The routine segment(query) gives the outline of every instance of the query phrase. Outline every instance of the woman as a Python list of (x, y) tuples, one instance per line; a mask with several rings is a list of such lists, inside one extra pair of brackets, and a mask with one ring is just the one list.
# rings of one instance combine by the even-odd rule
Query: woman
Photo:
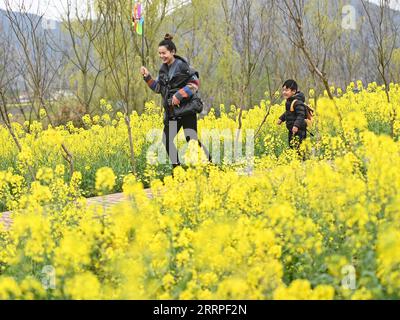
[(198, 141), (199, 146), (203, 148), (210, 162), (211, 158), (209, 152), (201, 143), (198, 138), (197, 131), (197, 113), (193, 113), (181, 116), (175, 116), (174, 109), (187, 102), (198, 92), (200, 83), (198, 77), (198, 73), (191, 68), (186, 60), (176, 54), (177, 50), (176, 45), (172, 42), (173, 37), (167, 34), (164, 39), (159, 45), (159, 55), (163, 63), (160, 69), (158, 78), (154, 80), (147, 69), (142, 66), (140, 71), (149, 87), (155, 92), (162, 95), (164, 108), (164, 125), (163, 142), (174, 168), (181, 165), (178, 156), (178, 152), (174, 143), (174, 139), (182, 127), (183, 127), (187, 143), (191, 140)]

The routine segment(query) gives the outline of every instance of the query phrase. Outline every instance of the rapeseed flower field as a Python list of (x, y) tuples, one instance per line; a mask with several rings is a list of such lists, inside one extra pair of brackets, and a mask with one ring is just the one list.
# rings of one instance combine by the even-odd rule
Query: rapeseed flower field
[[(172, 178), (169, 163), (160, 163), (148, 152), (154, 141), (149, 138), (149, 131), (162, 128), (162, 114), (155, 102), (148, 102), (144, 115), (132, 114), (131, 118), (137, 173), (130, 173), (128, 136), (123, 114), (107, 112), (100, 116), (83, 116), (84, 128), (76, 128), (70, 123), (65, 126), (44, 128), (41, 123), (35, 121), (28, 131), (27, 124), (12, 123), (22, 148), (20, 153), (6, 128), (0, 126), (0, 211), (12, 211), (12, 226), (0, 225), (0, 299), (301, 299), (400, 299), (400, 85), (390, 85), (391, 103), (387, 102), (384, 88), (373, 83), (354, 94), (352, 83), (346, 92), (332, 88), (336, 96), (334, 102), (325, 97), (309, 102), (316, 110), (316, 121), (310, 138), (302, 146), (301, 155), (287, 147), (287, 129), (275, 125), (284, 108), (283, 104), (273, 105), (267, 99), (242, 115), (242, 130), (257, 130), (268, 110), (270, 114), (265, 124), (254, 139), (254, 155), (237, 162), (222, 161), (216, 164), (204, 162), (196, 143), (191, 143), (185, 152), (186, 166), (176, 168)], [(199, 122), (199, 137), (208, 130), (237, 130), (240, 109), (221, 105), (217, 117), (215, 108)], [(121, 203), (106, 211), (104, 206), (87, 206), (84, 197), (111, 193), (122, 191), (129, 200)], [(67, 146), (74, 157), (75, 171), (71, 173), (62, 156), (61, 143)], [(154, 198), (147, 198), (144, 188), (151, 188)], [(182, 147), (187, 143), (181, 132), (178, 145)], [(33, 168), (37, 179), (30, 178), (28, 167)]]

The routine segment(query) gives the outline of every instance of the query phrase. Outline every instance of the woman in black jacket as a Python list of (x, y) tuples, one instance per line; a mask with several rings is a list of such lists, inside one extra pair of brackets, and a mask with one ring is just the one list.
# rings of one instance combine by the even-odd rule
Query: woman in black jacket
[(191, 140), (198, 141), (199, 146), (203, 148), (210, 162), (211, 162), (211, 157), (206, 147), (199, 141), (197, 133), (197, 115), (195, 112), (182, 116), (175, 116), (174, 109), (191, 100), (198, 91), (200, 83), (198, 73), (191, 68), (186, 60), (176, 55), (177, 49), (171, 37), (168, 33), (159, 45), (159, 55), (163, 63), (160, 69), (158, 79), (153, 79), (148, 70), (143, 66), (140, 71), (149, 87), (155, 92), (162, 95), (164, 108), (164, 127), (163, 142), (174, 168), (180, 165), (178, 154), (174, 141), (176, 136), (182, 127), (184, 130), (187, 143)]

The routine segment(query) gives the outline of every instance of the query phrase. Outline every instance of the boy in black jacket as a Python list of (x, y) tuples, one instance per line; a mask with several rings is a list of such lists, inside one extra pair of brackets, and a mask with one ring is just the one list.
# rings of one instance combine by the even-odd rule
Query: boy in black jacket
[(289, 130), (289, 146), (292, 148), (298, 148), (302, 142), (306, 139), (307, 134), (306, 117), (305, 96), (302, 92), (298, 91), (298, 86), (295, 80), (287, 80), (283, 85), (283, 90), (282, 92), (283, 96), (286, 100), (286, 110), (284, 114), (280, 117), (278, 121), (278, 126), (285, 122), (288, 130)]

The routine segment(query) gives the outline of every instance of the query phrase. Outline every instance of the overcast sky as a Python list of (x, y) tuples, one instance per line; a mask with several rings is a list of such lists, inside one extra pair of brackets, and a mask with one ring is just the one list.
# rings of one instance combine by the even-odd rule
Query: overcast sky
[[(0, 0), (0, 8), (5, 8), (5, 2), (8, 1), (12, 6), (14, 10), (18, 10), (18, 7), (22, 4), (26, 6), (26, 8), (30, 8), (29, 12), (42, 14), (44, 13), (46, 17), (59, 20), (61, 15), (65, 14), (66, 9), (67, 5), (67, 0)], [(393, 8), (400, 10), (400, 0), (391, 0), (391, 4)], [(70, 0), (75, 8), (77, 3), (86, 3), (90, 0)], [(370, 0), (370, 2), (379, 3), (379, 0)], [(80, 8), (80, 11), (85, 10), (84, 6)]]
[[(390, 3), (392, 8), (399, 10), (400, 10), (400, 1), (398, 0), (391, 0)], [(368, 0), (371, 2), (379, 4), (380, 0)]]

